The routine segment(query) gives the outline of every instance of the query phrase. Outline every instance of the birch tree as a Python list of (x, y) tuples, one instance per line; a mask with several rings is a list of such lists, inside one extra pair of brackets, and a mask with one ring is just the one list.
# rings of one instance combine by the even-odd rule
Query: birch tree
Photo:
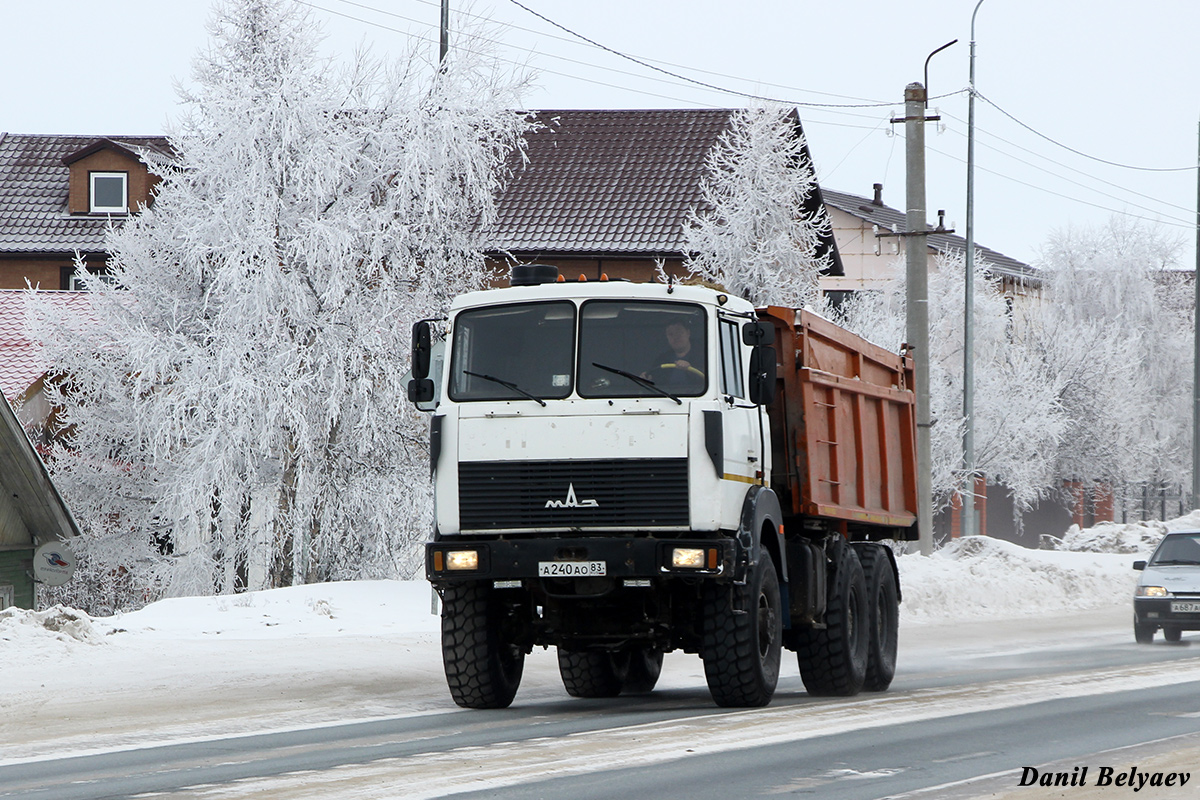
[[(987, 264), (977, 257), (974, 277), (975, 404), (975, 451), (977, 472), (1008, 489), (1017, 507), (1027, 507), (1052, 489), (1057, 446), (1065, 431), (1066, 420), (1041, 361), (1012, 336), (1009, 308), (997, 284), (986, 277)], [(964, 256), (960, 254), (939, 254), (929, 280), (930, 376), (932, 483), (936, 503), (943, 504), (965, 489), (962, 459), (963, 411), (963, 310), (965, 271)], [(902, 262), (887, 290), (856, 294), (839, 315), (842, 323), (855, 332), (892, 350), (898, 350), (905, 338), (905, 292)]]
[(1071, 422), (1056, 464), (1060, 475), (1086, 486), (1116, 489), (1148, 486), (1180, 489), (1190, 480), (1191, 362), (1193, 310), (1190, 285), (1175, 279), (1180, 242), (1146, 225), (1115, 218), (1102, 227), (1057, 231), (1042, 251), (1047, 295), (1030, 340), (1044, 361)]
[(800, 308), (817, 301), (819, 272), (828, 266), (828, 257), (817, 257), (820, 233), (828, 233), (829, 220), (818, 221), (815, 212), (804, 207), (818, 185), (795, 111), (784, 108), (756, 108), (735, 112), (729, 126), (707, 158), (707, 173), (702, 182), (703, 209), (694, 210), (684, 230), (686, 247), (690, 254), (684, 265), (691, 272), (761, 306), (771, 304)]
[(162, 178), (154, 203), (109, 237), (109, 280), (92, 280), (94, 324), (69, 337), (48, 330), (44, 341), (65, 381), (60, 398), (67, 435), (54, 457), (54, 471), (88, 530), (85, 548), (104, 570), (135, 574), (143, 587), (163, 586), (167, 594), (222, 592), (296, 582), (400, 575), (413, 566), (414, 541), (424, 537), (430, 516), (425, 420), (409, 409), (404, 385), (411, 321), (439, 313), (453, 294), (487, 284), (481, 234), (493, 217), (493, 199), (528, 123), (517, 110), (524, 77), (506, 71), (476, 48), (456, 50), (441, 70), (412, 52), (398, 63), (386, 65), (360, 54), (345, 68), (319, 55), (321, 32), (302, 4), (286, 0), (233, 0), (218, 5), (210, 23), (211, 45), (195, 59), (195, 92), (181, 94), (185, 113), (170, 138), (177, 158), (151, 167)]

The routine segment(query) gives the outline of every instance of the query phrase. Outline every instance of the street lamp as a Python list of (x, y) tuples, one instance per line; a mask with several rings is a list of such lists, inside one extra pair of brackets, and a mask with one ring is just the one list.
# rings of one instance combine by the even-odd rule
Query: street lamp
[(978, 0), (971, 18), (971, 35), (969, 47), (969, 68), (967, 154), (966, 238), (965, 272), (964, 317), (963, 413), (964, 417), (963, 448), (963, 464), (966, 486), (963, 503), (962, 532), (964, 536), (976, 535), (974, 425), (973, 413), (974, 399), (974, 284), (974, 158), (975, 76), (975, 21), (978, 10), (984, 0)]

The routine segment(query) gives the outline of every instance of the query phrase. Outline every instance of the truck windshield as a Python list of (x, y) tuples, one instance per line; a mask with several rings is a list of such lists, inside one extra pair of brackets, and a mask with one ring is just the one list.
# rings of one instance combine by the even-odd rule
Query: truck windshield
[(667, 302), (591, 300), (584, 303), (581, 310), (579, 354), (579, 395), (587, 398), (614, 397), (698, 396), (707, 389), (706, 331), (704, 310), (699, 305)]
[(571, 395), (575, 338), (575, 306), (570, 301), (515, 304), (464, 311), (457, 316), (454, 327), (449, 396), (453, 401), (505, 400), (540, 402), (545, 399), (560, 399)]

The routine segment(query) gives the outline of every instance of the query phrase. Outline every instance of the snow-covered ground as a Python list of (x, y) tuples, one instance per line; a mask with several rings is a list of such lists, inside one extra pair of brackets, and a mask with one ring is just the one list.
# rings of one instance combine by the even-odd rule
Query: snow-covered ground
[[(312, 585), (233, 596), (166, 599), (138, 611), (97, 619), (61, 606), (38, 611), (0, 610), (0, 762), (86, 751), (381, 717), (453, 710), (441, 670), (437, 617), (431, 614), (431, 591), (424, 581), (375, 581)], [(1200, 512), (1166, 524), (1106, 525), (1066, 533), (1061, 550), (1031, 550), (987, 537), (956, 541), (927, 558), (912, 553), (899, 557), (902, 585), (902, 645), (926, 628), (962, 620), (1022, 621), (1013, 630), (1038, 625), (1038, 619), (1062, 618), (1064, 609), (1083, 618), (1127, 621), (1134, 582), (1133, 558), (1146, 555), (1166, 530), (1200, 526)], [(565, 698), (550, 652), (535, 651), (517, 702)], [(701, 661), (693, 656), (671, 654), (660, 687), (704, 687)]]

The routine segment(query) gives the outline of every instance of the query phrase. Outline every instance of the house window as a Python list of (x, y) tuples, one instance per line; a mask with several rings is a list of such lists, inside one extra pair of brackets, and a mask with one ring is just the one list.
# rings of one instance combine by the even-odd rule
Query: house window
[(118, 213), (123, 214), (128, 212), (127, 189), (127, 173), (121, 172), (90, 172), (90, 211), (94, 213)]

